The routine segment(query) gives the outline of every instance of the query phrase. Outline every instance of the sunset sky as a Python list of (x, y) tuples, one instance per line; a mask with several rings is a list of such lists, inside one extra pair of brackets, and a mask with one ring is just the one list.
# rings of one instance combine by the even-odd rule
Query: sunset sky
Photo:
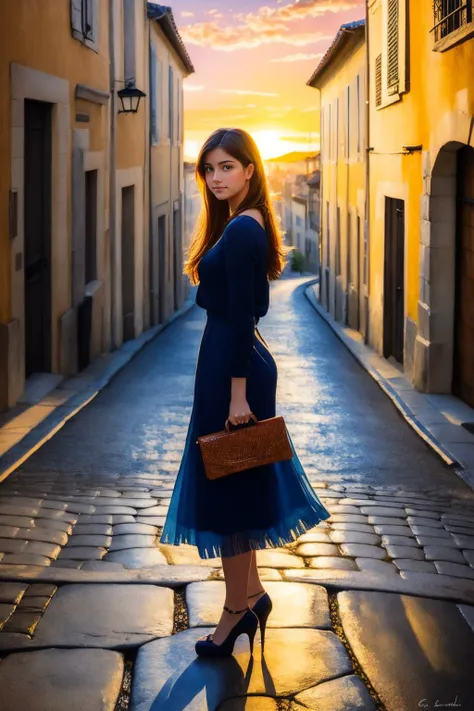
[(185, 135), (185, 158), (194, 159), (207, 136), (218, 127), (240, 127), (249, 131), (257, 142), (265, 159), (295, 150), (319, 150), (319, 123), (317, 111), (318, 91), (305, 85), (342, 23), (364, 18), (364, 0), (266, 0), (173, 0), (170, 4), (179, 30), (196, 70), (184, 81)]

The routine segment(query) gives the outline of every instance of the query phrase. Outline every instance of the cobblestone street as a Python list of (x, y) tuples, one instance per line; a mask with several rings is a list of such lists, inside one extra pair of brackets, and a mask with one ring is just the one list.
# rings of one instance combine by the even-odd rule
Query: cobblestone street
[(164, 546), (157, 542), (167, 511), (191, 413), (195, 364), (206, 313), (195, 306), (151, 341), (94, 400), (0, 485), (0, 711), (80, 711), (216, 711), (272, 711), (305, 708), (316, 711), (408, 711), (456, 702), (465, 711), (474, 708), (474, 492), (425, 445), (303, 296), (307, 277), (289, 277), (272, 284), (270, 312), (258, 325), (278, 365), (277, 411), (284, 416), (302, 464), (331, 518), (283, 549), (259, 551), (257, 560), (274, 605), (263, 659), (259, 645), (251, 663), (245, 636), (239, 639), (233, 659), (207, 662), (195, 656), (194, 643), (217, 623), (225, 595), (219, 559), (201, 560), (192, 546)]

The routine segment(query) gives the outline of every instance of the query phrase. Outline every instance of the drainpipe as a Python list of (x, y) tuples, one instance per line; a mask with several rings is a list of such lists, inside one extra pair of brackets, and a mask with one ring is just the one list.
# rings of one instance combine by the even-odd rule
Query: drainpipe
[(368, 0), (365, 1), (365, 33), (366, 55), (366, 158), (366, 185), (365, 208), (365, 219), (364, 230), (367, 236), (367, 297), (365, 307), (365, 336), (364, 340), (367, 345), (369, 342), (369, 313), (370, 291), (370, 194), (370, 54), (369, 31), (369, 15)]
[(109, 227), (110, 249), (109, 257), (110, 261), (110, 290), (111, 294), (110, 298), (111, 336), (111, 350), (115, 350), (117, 342), (116, 323), (115, 285), (116, 277), (115, 261), (116, 247), (116, 127), (117, 116), (116, 107), (115, 76), (114, 31), (115, 27), (114, 18), (114, 0), (109, 0), (109, 45), (110, 71), (109, 75), (110, 83), (110, 130), (109, 153)]

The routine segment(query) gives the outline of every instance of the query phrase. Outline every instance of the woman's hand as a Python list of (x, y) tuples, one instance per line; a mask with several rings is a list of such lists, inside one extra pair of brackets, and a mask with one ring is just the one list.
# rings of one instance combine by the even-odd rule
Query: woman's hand
[(230, 403), (229, 414), (228, 419), (231, 424), (235, 425), (248, 423), (251, 418), (252, 412), (245, 397), (241, 398), (232, 398)]

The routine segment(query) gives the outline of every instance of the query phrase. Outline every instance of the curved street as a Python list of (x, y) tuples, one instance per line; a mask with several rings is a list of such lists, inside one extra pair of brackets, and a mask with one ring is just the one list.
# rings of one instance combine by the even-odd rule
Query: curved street
[[(405, 422), (379, 387), (359, 365), (305, 298), (304, 289), (309, 278), (289, 277), (272, 283), (270, 310), (259, 324), (259, 329), (275, 357), (279, 372), (277, 407), (286, 420), (297, 452), (308, 473), (331, 484), (349, 482), (367, 485), (397, 485), (460, 492), (469, 490), (420, 439)], [(194, 372), (206, 312), (195, 305), (187, 314), (170, 325), (136, 357), (99, 395), (22, 466), (21, 471), (35, 472), (48, 471), (83, 474), (174, 473), (179, 462), (192, 404)]]
[[(474, 707), (471, 679), (474, 657), (474, 494), (411, 429), (379, 387), (348, 352), (303, 294), (309, 278), (285, 276), (272, 284), (270, 312), (258, 325), (279, 366), (278, 411), (284, 416), (304, 468), (331, 517), (284, 548), (258, 551), (258, 565), (274, 605), (263, 658), (258, 634), (255, 657), (249, 660), (247, 639), (241, 635), (232, 657), (218, 663), (195, 658), (194, 643), (217, 624), (225, 595), (220, 559), (200, 560), (194, 547), (160, 545), (159, 538), (184, 444), (192, 403), (195, 365), (206, 314), (195, 305), (154, 339), (82, 410), (0, 485), (0, 711), (69, 707), (64, 690), (88, 711), (275, 711), (282, 709), (392, 711), (434, 707), (437, 702)], [(28, 684), (22, 683), (27, 660)]]

